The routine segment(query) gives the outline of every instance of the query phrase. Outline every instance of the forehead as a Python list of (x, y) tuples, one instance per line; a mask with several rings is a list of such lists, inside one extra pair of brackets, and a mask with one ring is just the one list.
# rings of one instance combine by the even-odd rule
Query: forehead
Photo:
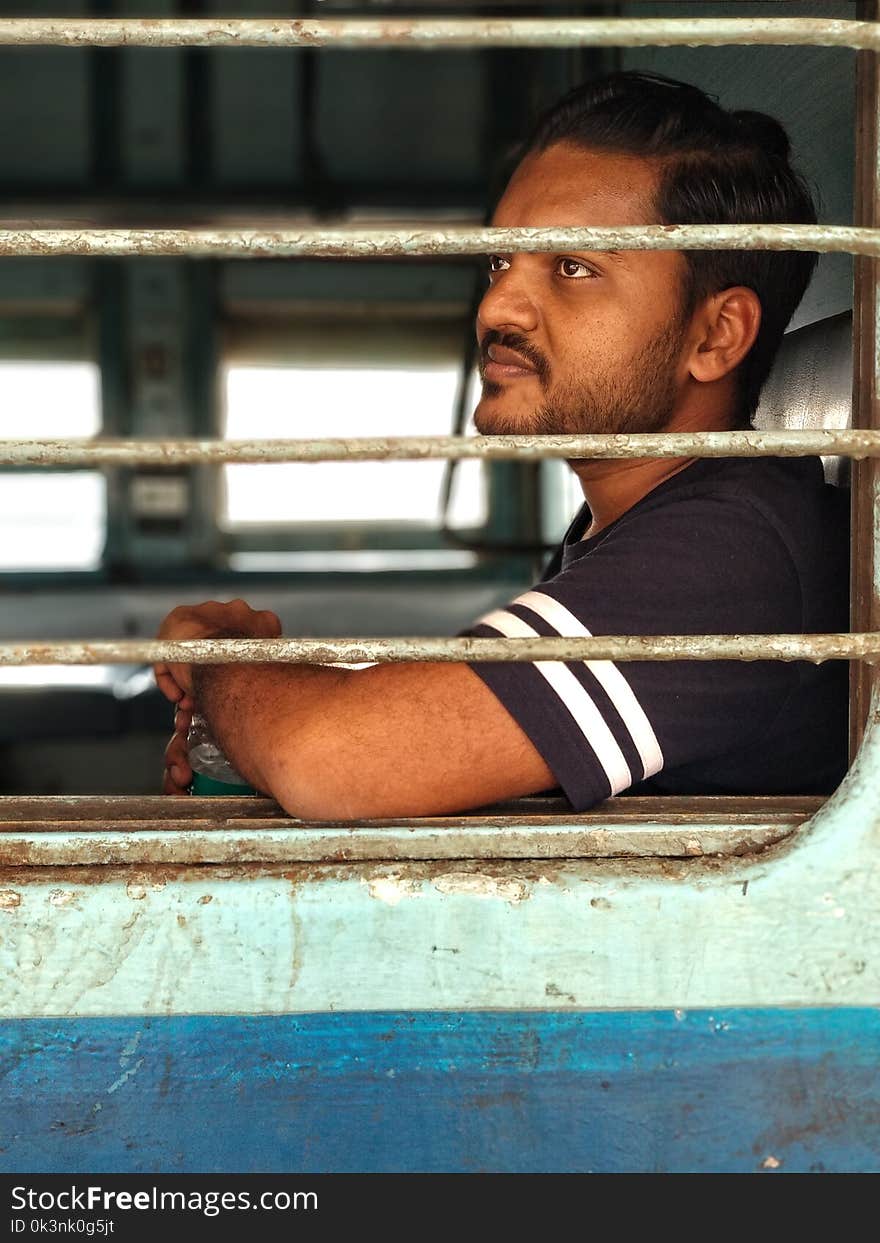
[(596, 226), (658, 223), (657, 214), (653, 204), (659, 177), (659, 165), (643, 158), (624, 154), (583, 149), (569, 143), (557, 143), (544, 151), (528, 155), (515, 171), (494, 213), (493, 224), (499, 227), (541, 227)]

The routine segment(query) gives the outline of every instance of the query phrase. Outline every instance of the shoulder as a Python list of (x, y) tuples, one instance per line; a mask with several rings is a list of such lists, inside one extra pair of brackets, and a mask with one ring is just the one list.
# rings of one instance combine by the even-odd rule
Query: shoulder
[(701, 477), (685, 486), (658, 490), (594, 539), (569, 546), (562, 566), (539, 586), (578, 615), (590, 614), (595, 626), (619, 625), (622, 632), (634, 632), (640, 625), (645, 633), (711, 629), (751, 631), (799, 628), (801, 619), (803, 564), (810, 554), (799, 550), (801, 521), (773, 499), (772, 487), (757, 488), (733, 471), (717, 479)]
[(745, 566), (756, 566), (759, 551), (776, 559), (788, 557), (798, 561), (801, 550), (809, 557), (817, 545), (817, 533), (832, 531), (845, 536), (845, 508), (836, 503), (839, 490), (825, 485), (819, 462), (801, 459), (703, 459), (654, 489), (595, 540), (569, 545), (569, 561), (594, 554), (635, 555), (648, 550), (654, 556), (693, 559), (714, 550)]

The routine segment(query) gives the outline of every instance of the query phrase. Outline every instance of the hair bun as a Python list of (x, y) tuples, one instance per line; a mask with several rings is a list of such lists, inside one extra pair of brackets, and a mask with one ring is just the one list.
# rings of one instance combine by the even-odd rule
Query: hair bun
[(790, 152), (790, 143), (787, 135), (781, 124), (769, 115), (751, 110), (739, 110), (731, 113), (734, 133), (750, 143), (761, 147), (769, 154), (786, 160)]

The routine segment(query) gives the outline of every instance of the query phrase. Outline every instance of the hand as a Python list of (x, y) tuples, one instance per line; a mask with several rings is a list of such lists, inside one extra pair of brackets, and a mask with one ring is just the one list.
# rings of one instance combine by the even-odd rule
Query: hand
[[(231, 637), (254, 638), (273, 638), (281, 636), (281, 623), (276, 614), (270, 611), (254, 611), (241, 598), (228, 602), (209, 601), (202, 604), (178, 606), (167, 615), (159, 629), (157, 638), (178, 640)], [(183, 712), (192, 711), (192, 666), (187, 663), (163, 663), (154, 665), (155, 680), (163, 694)]]
[(178, 707), (175, 712), (174, 723), (174, 733), (165, 750), (165, 769), (162, 793), (166, 795), (187, 795), (192, 778), (192, 769), (189, 763), (186, 741), (187, 733), (192, 717), (192, 711)]

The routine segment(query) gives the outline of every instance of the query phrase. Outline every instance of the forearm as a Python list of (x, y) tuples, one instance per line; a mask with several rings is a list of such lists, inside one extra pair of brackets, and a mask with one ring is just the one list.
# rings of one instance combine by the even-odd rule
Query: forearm
[(305, 741), (313, 737), (328, 697), (339, 692), (352, 671), (334, 667), (307, 665), (243, 664), (215, 666), (203, 665), (193, 667), (193, 685), (196, 707), (205, 717), (215, 739), (237, 771), (255, 788), (278, 798), (281, 791), (289, 789), (288, 774), (296, 772)]

